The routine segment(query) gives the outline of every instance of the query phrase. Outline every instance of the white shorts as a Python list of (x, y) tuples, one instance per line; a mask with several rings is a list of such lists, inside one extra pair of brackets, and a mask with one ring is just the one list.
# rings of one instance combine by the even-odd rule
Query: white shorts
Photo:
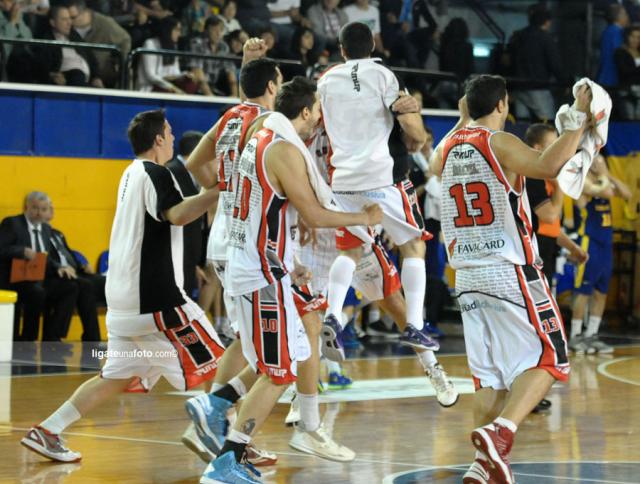
[[(347, 212), (359, 212), (364, 205), (376, 203), (381, 206), (384, 213), (381, 225), (391, 238), (395, 245), (402, 245), (416, 238), (427, 240), (431, 238), (430, 234), (424, 230), (424, 223), (414, 188), (410, 181), (406, 180), (397, 184), (379, 189), (360, 192), (335, 192), (335, 197), (341, 207)], [(359, 237), (357, 232), (349, 228), (342, 227), (336, 231), (337, 249), (346, 250), (358, 247), (365, 242)]]
[(238, 314), (239, 332), (244, 356), (254, 369), (268, 376), (275, 384), (288, 384), (296, 381), (297, 373), (297, 363), (308, 359), (311, 355), (311, 350), (307, 336), (293, 299), (290, 276), (286, 275), (280, 281), (248, 294), (234, 298)]
[(180, 390), (187, 390), (195, 387), (215, 376), (219, 360), (224, 352), (224, 347), (208, 319), (202, 314), (200, 318), (191, 321), (186, 324), (150, 334), (137, 336), (123, 336), (108, 334), (107, 359), (101, 373), (102, 377), (108, 379), (127, 379), (137, 377), (130, 386), (129, 391), (147, 391), (153, 387), (160, 377), (164, 376), (171, 385)]
[(545, 370), (558, 380), (567, 381), (570, 370), (565, 330), (561, 315), (542, 272), (533, 266), (517, 266), (509, 263), (456, 270), (456, 292), (462, 315), (467, 356), (476, 389), (488, 387), (498, 390), (509, 389), (516, 378), (529, 369), (537, 368)]
[(238, 332), (237, 312), (234, 300), (228, 293), (228, 292), (225, 288), (225, 279), (226, 275), (225, 273), (227, 261), (225, 260), (208, 260), (212, 265), (217, 276), (220, 281), (223, 288), (223, 300), (230, 326), (236, 335)]
[[(390, 259), (379, 238), (375, 233), (369, 232), (375, 239), (375, 243), (365, 246), (362, 257), (355, 270), (352, 285), (369, 301), (382, 300), (401, 288), (401, 283), (397, 269)], [(296, 252), (302, 264), (308, 268), (312, 274), (311, 286), (316, 293), (326, 293), (329, 280), (329, 273), (331, 266), (338, 254), (336, 247), (335, 231), (331, 229), (317, 229), (316, 234), (316, 245), (307, 244), (303, 247), (298, 246)]]

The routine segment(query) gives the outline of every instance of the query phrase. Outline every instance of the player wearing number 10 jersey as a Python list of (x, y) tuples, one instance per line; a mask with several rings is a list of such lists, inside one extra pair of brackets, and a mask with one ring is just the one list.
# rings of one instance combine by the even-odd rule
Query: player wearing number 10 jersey
[(508, 459), (517, 427), (557, 380), (566, 381), (569, 373), (565, 332), (558, 308), (542, 272), (530, 220), (530, 209), (524, 185), (526, 175), (535, 178), (553, 178), (575, 152), (584, 127), (589, 97), (586, 88), (578, 93), (578, 108), (573, 108), (575, 117), (581, 127), (574, 131), (567, 131), (543, 153), (531, 149), (516, 137), (502, 131), (508, 114), (508, 97), (504, 78), (484, 75), (470, 80), (460, 104), (462, 117), (454, 129), (439, 145), (432, 161), (434, 171), (442, 176), (441, 224), (451, 266), (456, 269), (456, 291), (462, 314), (468, 361), (476, 387), (474, 402), (475, 428), (471, 435), (476, 452), (475, 461), (464, 477), (463, 483), (514, 483)]

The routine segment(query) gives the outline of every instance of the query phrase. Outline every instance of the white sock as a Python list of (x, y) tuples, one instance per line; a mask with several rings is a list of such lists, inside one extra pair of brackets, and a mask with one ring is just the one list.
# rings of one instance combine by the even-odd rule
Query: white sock
[(587, 327), (585, 333), (585, 337), (589, 337), (594, 335), (597, 334), (601, 323), (602, 318), (597, 316), (590, 316), (588, 322)]
[(516, 433), (518, 426), (513, 422), (509, 420), (502, 417), (499, 417), (494, 420), (494, 423), (498, 424), (507, 428), (513, 432), (514, 433)]
[(228, 434), (226, 438), (228, 440), (232, 442), (243, 444), (249, 444), (251, 441), (251, 436), (245, 434), (241, 432), (231, 429)]
[(582, 319), (572, 319), (571, 322), (571, 331), (570, 338), (572, 338), (576, 337), (580, 335), (582, 331), (583, 322)]
[(346, 296), (352, 281), (354, 270), (355, 272), (356, 264), (351, 258), (343, 255), (339, 255), (332, 264), (329, 274), (328, 293), (328, 307), (327, 314), (331, 314), (335, 316), (342, 325), (342, 322), (340, 317)]
[(370, 324), (379, 320), (380, 320), (381, 316), (380, 310), (376, 307), (377, 308), (370, 308), (368, 316), (368, 321), (366, 321)]
[(425, 371), (428, 371), (435, 366), (438, 362), (433, 351), (428, 350), (420, 353), (416, 353), (416, 355), (423, 367)]
[(242, 397), (248, 392), (244, 383), (240, 378), (236, 376), (229, 381), (228, 384), (231, 385), (239, 396)]
[(300, 411), (301, 421), (305, 430), (311, 432), (317, 430), (320, 425), (320, 419), (318, 401), (318, 394), (307, 395), (299, 393), (297, 395), (300, 406)]
[(422, 317), (426, 287), (426, 271), (424, 258), (405, 258), (402, 265), (401, 280), (407, 307), (407, 322), (415, 328), (419, 330), (423, 329), (424, 323)]
[(336, 373), (341, 373), (341, 367), (339, 363), (334, 361), (328, 360), (329, 359), (326, 360), (327, 368), (328, 372), (331, 373), (335, 372)]
[(59, 434), (76, 421), (80, 419), (81, 415), (71, 401), (66, 401), (51, 415), (39, 425), (53, 434)]
[(211, 387), (210, 393), (214, 393), (224, 387), (226, 385), (215, 383), (213, 383)]

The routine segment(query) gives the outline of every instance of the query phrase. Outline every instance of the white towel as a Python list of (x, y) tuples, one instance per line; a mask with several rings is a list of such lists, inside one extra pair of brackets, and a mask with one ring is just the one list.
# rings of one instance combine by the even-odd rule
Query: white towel
[[(611, 99), (607, 92), (599, 85), (587, 78), (583, 78), (572, 86), (574, 98), (580, 87), (586, 84), (591, 88), (592, 98), (590, 109), (592, 117), (595, 121), (595, 125), (584, 133), (581, 139), (578, 152), (564, 165), (558, 176), (559, 186), (566, 194), (575, 199), (580, 198), (588, 172), (595, 157), (608, 140), (608, 128), (612, 105)], [(576, 109), (565, 104), (558, 111), (555, 122), (557, 130), (561, 134), (566, 130), (573, 130), (578, 128), (582, 123), (584, 119)]]
[[(310, 183), (321, 205), (328, 210), (339, 211), (344, 211), (335, 198), (331, 189), (325, 181), (319, 171), (312, 155), (296, 131), (290, 120), (285, 116), (278, 112), (273, 112), (265, 120), (263, 126), (272, 131), (297, 147), (303, 155), (305, 161)], [(368, 233), (366, 227), (360, 226), (349, 228), (359, 239), (369, 243), (373, 243), (373, 239)]]

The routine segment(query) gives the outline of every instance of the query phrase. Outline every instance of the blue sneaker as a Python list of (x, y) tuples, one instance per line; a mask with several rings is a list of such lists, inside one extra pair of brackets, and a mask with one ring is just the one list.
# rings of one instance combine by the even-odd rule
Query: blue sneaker
[(233, 451), (228, 451), (225, 454), (210, 462), (204, 472), (200, 480), (200, 484), (228, 483), (229, 484), (259, 484), (263, 482), (260, 479), (260, 473), (250, 464), (241, 464), (237, 462)]
[(321, 337), (322, 341), (321, 352), (323, 356), (332, 361), (341, 362), (345, 360), (344, 347), (342, 340), (342, 327), (334, 315), (330, 314), (326, 316), (321, 332)]
[(228, 427), (228, 421), (226, 417), (227, 412), (233, 403), (212, 394), (204, 394), (188, 399), (185, 404), (185, 408), (193, 422), (198, 436), (202, 444), (214, 455), (218, 455), (224, 443)]
[(425, 320), (425, 323), (423, 331), (427, 333), (430, 337), (435, 338), (441, 338), (445, 336), (444, 332), (437, 327), (433, 325), (429, 322)]
[(440, 347), (438, 342), (426, 334), (426, 330), (418, 330), (409, 324), (408, 323), (405, 330), (401, 335), (399, 340), (400, 344), (416, 348), (434, 351), (438, 351)]
[(349, 388), (353, 383), (352, 379), (342, 374), (335, 372), (330, 372), (329, 377), (328, 386), (330, 390), (341, 390)]
[(342, 337), (343, 337), (343, 344), (345, 349), (356, 349), (360, 347), (360, 342), (356, 330), (354, 326), (353, 320), (351, 320), (344, 329)]

